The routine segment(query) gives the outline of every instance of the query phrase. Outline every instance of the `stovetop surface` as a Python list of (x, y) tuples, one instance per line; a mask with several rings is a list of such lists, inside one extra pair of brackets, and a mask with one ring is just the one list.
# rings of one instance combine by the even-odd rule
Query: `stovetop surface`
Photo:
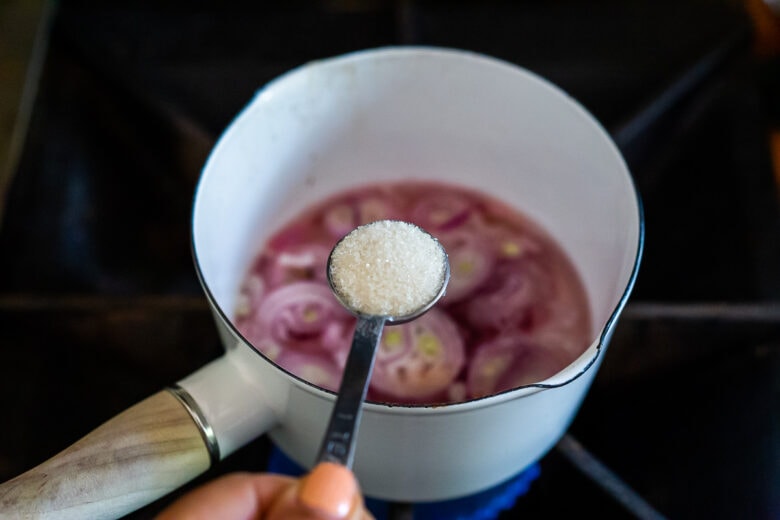
[[(0, 435), (0, 482), (53, 455), (113, 415), (218, 356), (222, 351), (189, 257), (189, 207), (199, 171), (216, 137), (259, 87), (277, 75), (307, 61), (364, 48), (398, 44), (440, 45), (470, 49), (504, 58), (549, 78), (582, 102), (607, 127), (626, 156), (645, 205), (647, 243), (637, 286), (594, 384), (569, 434), (660, 513), (672, 518), (779, 518), (780, 512), (780, 214), (765, 133), (772, 120), (761, 70), (750, 55), (748, 19), (729, 2), (527, 2), (296, 2), (237, 8), (206, 4), (123, 2), (97, 7), (88, 2), (62, 1), (54, 14), (40, 86), (19, 165), (8, 193), (0, 235), (0, 404), (5, 413)], [(608, 519), (633, 516), (615, 498), (573, 465), (565, 449), (556, 448), (541, 460), (541, 477), (503, 518), (592, 514)], [(127, 517), (148, 518), (179, 494), (212, 477), (233, 470), (263, 470), (270, 444), (264, 436), (225, 460), (193, 484)]]

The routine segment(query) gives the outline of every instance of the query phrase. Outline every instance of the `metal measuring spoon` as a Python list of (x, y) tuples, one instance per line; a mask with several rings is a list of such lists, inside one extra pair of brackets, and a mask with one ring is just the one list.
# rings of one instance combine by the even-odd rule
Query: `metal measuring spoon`
[(358, 320), (337, 397), (315, 466), (297, 485), (296, 500), (282, 498), (276, 501), (269, 516), (275, 520), (294, 518), (302, 506), (308, 513), (313, 510), (333, 518), (367, 518), (355, 478), (351, 471), (356, 435), (378, 344), (385, 324), (399, 324), (415, 319), (431, 308), (445, 292), (450, 273), (446, 252), (434, 237), (414, 225), (397, 221), (378, 221), (355, 229), (335, 245), (328, 259), (327, 272), (328, 282), (337, 298)]
[[(415, 225), (398, 221), (378, 221), (355, 229), (335, 245), (328, 259), (327, 272), (328, 282), (336, 297), (358, 320), (337, 397), (317, 460), (319, 462), (336, 462), (351, 469), (354, 457), (355, 441), (377, 347), (385, 324), (399, 324), (413, 320), (428, 311), (444, 294), (450, 275), (450, 267), (446, 253), (440, 243), (431, 235)], [(373, 283), (371, 275), (361, 280), (361, 273), (350, 272), (342, 273), (338, 269), (359, 270), (364, 268), (379, 271), (372, 273), (374, 282), (377, 276), (384, 276), (378, 283)], [(402, 302), (392, 301), (392, 296), (413, 294)], [(385, 302), (370, 301), (382, 298), (383, 287), (388, 294)], [(345, 261), (340, 258), (350, 254), (358, 255)], [(357, 279), (363, 286), (347, 283), (354, 281), (350, 277)], [(440, 279), (430, 280), (437, 272)]]

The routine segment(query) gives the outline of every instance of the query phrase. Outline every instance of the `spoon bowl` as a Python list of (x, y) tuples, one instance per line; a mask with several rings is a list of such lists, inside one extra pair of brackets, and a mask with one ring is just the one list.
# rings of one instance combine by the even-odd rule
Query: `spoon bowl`
[[(347, 310), (358, 318), (382, 317), (390, 324), (402, 324), (416, 319), (432, 308), (446, 291), (450, 276), (450, 268), (447, 253), (437, 239), (419, 226), (402, 221), (382, 220), (360, 226), (340, 239), (333, 248), (327, 260), (327, 281), (334, 295)], [(355, 287), (345, 287), (334, 279), (334, 270), (347, 268), (365, 270), (363, 265), (355, 266), (354, 257), (350, 265), (341, 266), (334, 260), (342, 250), (351, 247), (353, 254), (357, 246), (363, 247), (359, 260), (372, 262), (372, 269), (376, 269), (382, 280), (363, 280), (363, 284), (386, 285), (390, 292), (404, 285), (416, 291), (413, 302), (394, 312), (370, 312), (371, 307), (356, 305), (355, 300), (348, 292)], [(358, 244), (360, 237), (372, 232), (374, 240), (381, 238), (384, 251), (369, 250), (377, 243)], [(384, 294), (375, 294), (384, 288), (376, 287), (370, 297), (384, 300), (390, 297)], [(427, 292), (421, 292), (418, 286), (427, 284)], [(389, 265), (390, 269), (381, 270), (382, 264)], [(415, 257), (416, 262), (410, 261), (408, 257)], [(391, 236), (399, 231), (401, 235)]]

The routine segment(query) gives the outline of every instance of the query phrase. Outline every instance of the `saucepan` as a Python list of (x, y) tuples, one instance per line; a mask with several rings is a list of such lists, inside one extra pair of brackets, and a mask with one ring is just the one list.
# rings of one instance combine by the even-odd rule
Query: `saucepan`
[(366, 403), (357, 443), (354, 469), (365, 495), (401, 502), (442, 500), (467, 495), (500, 483), (542, 457), (567, 430), (596, 375), (621, 312), (635, 283), (643, 245), (643, 218), (640, 200), (624, 160), (608, 134), (580, 104), (548, 81), (513, 64), (471, 52), (442, 48), (392, 47), (358, 52), (303, 65), (264, 86), (222, 134), (205, 166), (193, 201), (192, 242), (195, 264), (224, 346), (224, 356), (121, 414), (57, 456), (0, 487), (0, 503), (7, 509), (94, 518), (119, 516), (173, 490), (260, 435), (267, 434), (282, 451), (302, 466), (312, 466), (336, 395), (286, 371), (250, 344), (232, 322), (242, 281), (260, 245), (291, 218), (314, 203), (341, 191), (366, 184), (415, 179), (457, 185), (482, 192), (523, 210), (548, 231), (574, 263), (586, 290), (593, 333), (586, 350), (565, 368), (543, 381), (491, 395), (446, 405)]

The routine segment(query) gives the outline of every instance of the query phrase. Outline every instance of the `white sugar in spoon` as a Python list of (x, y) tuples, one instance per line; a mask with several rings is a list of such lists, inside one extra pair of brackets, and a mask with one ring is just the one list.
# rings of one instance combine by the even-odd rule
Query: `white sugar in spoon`
[(446, 252), (439, 242), (431, 235), (415, 225), (401, 221), (383, 220), (358, 227), (337, 243), (329, 256), (327, 268), (328, 281), (336, 297), (358, 320), (337, 397), (318, 457), (318, 462), (334, 462), (352, 468), (355, 441), (377, 347), (385, 324), (397, 324), (411, 321), (428, 311), (444, 294), (450, 275), (450, 268)]

